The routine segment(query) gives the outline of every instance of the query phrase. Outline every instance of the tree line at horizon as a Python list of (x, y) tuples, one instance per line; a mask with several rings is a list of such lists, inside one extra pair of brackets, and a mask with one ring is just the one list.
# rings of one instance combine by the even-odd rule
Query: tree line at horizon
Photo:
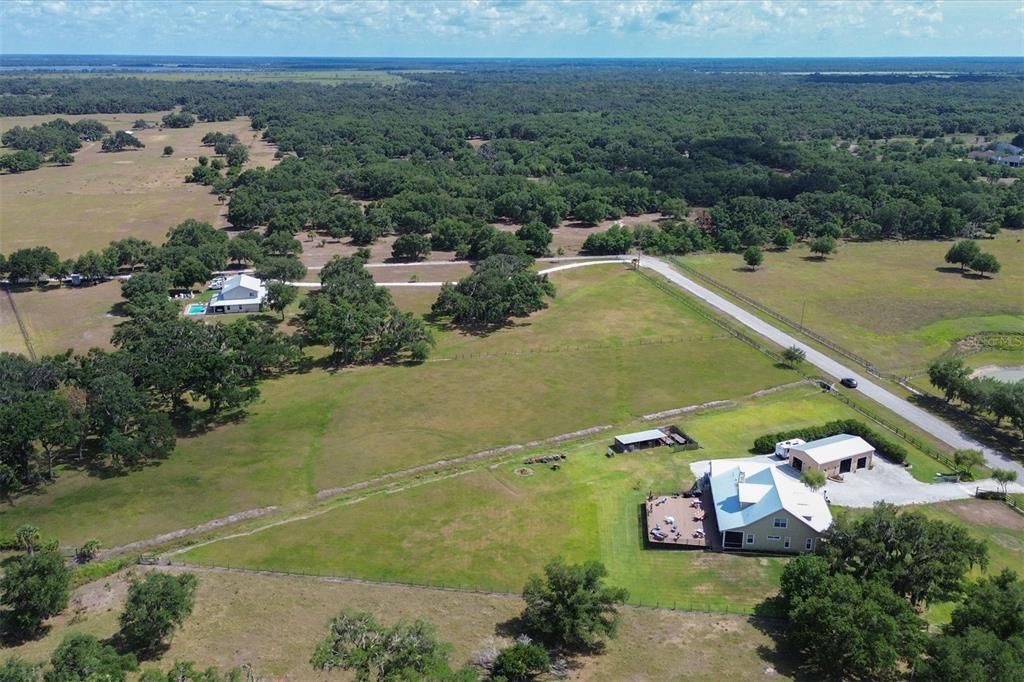
[[(983, 81), (890, 84), (818, 82), (794, 77), (692, 74), (639, 68), (589, 68), (585, 77), (553, 69), (477, 71), (413, 75), (411, 85), (392, 88), (357, 85), (325, 86), (291, 83), (156, 83), (139, 79), (117, 83), (123, 94), (153, 93), (207, 121), (246, 115), (286, 160), (270, 171), (214, 179), (207, 169), (198, 174), (221, 194), (230, 194), (229, 219), (236, 228), (298, 231), (312, 227), (365, 246), (384, 234), (430, 235), (432, 249), (450, 240), (434, 237), (445, 221), (558, 225), (567, 220), (585, 224), (652, 212), (685, 219), (687, 204), (712, 208), (702, 227), (705, 240), (662, 238), (655, 248), (675, 252), (710, 248), (737, 252), (773, 244), (784, 230), (799, 240), (917, 238), (948, 238), (1024, 225), (1024, 186), (979, 181), (1012, 170), (962, 161), (967, 137), (1024, 132), (1024, 117), (1006, 105), (1004, 89), (1014, 77)], [(54, 86), (38, 79), (11, 79), (0, 105), (37, 97)], [(97, 82), (75, 77), (60, 92), (90, 93)], [(339, 192), (369, 203), (361, 215), (337, 198)], [(423, 252), (423, 239), (407, 238), (402, 252), (413, 257)], [(889, 139), (897, 135), (921, 136), (918, 142)], [(467, 139), (485, 140), (476, 150)], [(617, 247), (594, 243), (594, 251)], [(932, 99), (941, 90), (941, 107)], [(959, 143), (943, 135), (962, 135)]]

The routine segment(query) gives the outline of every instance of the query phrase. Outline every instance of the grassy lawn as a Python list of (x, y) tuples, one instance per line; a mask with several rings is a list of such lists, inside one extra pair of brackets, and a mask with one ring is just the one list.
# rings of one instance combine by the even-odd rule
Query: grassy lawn
[(96, 536), (108, 547), (268, 504), (306, 503), (319, 490), (363, 480), (389, 471), (602, 424), (621, 424), (655, 411), (739, 396), (796, 379), (795, 373), (777, 368), (741, 342), (720, 337), (720, 330), (633, 273), (608, 265), (554, 274), (560, 293), (549, 309), (486, 337), (441, 331), (434, 360), (415, 367), (375, 367), (333, 372), (320, 370), (263, 383), (261, 400), (250, 408), (246, 419), (182, 441), (170, 459), (124, 477), (103, 480), (72, 471), (62, 471), (58, 482), (37, 495), (27, 496), (0, 510), (0, 533), (29, 521), (70, 545)]
[(604, 458), (602, 445), (569, 450), (569, 461), (558, 471), (535, 465), (530, 476), (517, 474), (518, 461), (393, 493), (373, 496), (353, 504), (342, 505), (326, 513), (249, 536), (200, 547), (184, 555), (183, 560), (289, 571), (319, 573), (519, 592), (526, 577), (556, 555), (572, 561), (599, 559), (609, 568), (611, 582), (629, 588), (632, 603), (747, 609), (775, 590), (783, 561), (696, 552), (644, 550), (638, 518), (640, 504), (649, 490), (673, 491), (688, 487), (694, 479), (687, 465), (703, 453), (672, 454), (667, 452), (634, 457)]
[[(160, 130), (156, 128), (136, 131), (136, 135), (147, 147), (120, 153), (102, 153), (99, 143), (87, 143), (75, 155), (75, 163), (69, 167), (46, 166), (31, 172), (4, 176), (0, 186), (0, 252), (7, 253), (25, 247), (44, 245), (56, 250), (62, 258), (73, 258), (85, 250), (104, 248), (111, 240), (134, 236), (162, 243), (169, 228), (187, 218), (195, 218), (224, 226), (227, 204), (220, 204), (208, 188), (183, 182), (199, 155), (213, 156), (213, 148), (201, 146), (202, 135), (212, 131), (233, 132), (250, 148), (249, 166), (271, 166), (275, 149), (260, 139), (244, 117), (225, 122), (199, 123), (190, 128)], [(97, 118), (112, 130), (127, 129), (139, 118), (157, 124), (164, 112), (62, 117), (73, 122), (83, 118)], [(31, 126), (59, 116), (0, 117), (0, 132), (16, 125)], [(175, 148), (171, 158), (161, 155), (166, 144)]]
[(648, 491), (667, 492), (688, 488), (693, 480), (688, 464), (698, 459), (745, 456), (754, 438), (767, 429), (797, 427), (848, 416), (847, 407), (814, 389), (796, 388), (749, 400), (732, 409), (714, 410), (680, 420), (684, 427), (704, 448), (687, 454), (662, 451), (610, 459), (603, 455), (607, 437), (558, 450), (570, 456), (559, 471), (532, 465), (532, 475), (520, 475), (520, 457), (454, 477), (339, 504), (322, 514), (243, 537), (197, 547), (183, 555), (185, 561), (287, 571), (354, 576), (373, 579), (459, 586), (517, 592), (525, 578), (557, 554), (571, 560), (599, 559), (608, 567), (613, 582), (629, 589), (635, 603), (746, 610), (776, 590), (783, 559), (644, 549), (637, 511)]
[(754, 273), (746, 270), (738, 254), (695, 255), (681, 259), (684, 263), (745, 294), (793, 320), (803, 319), (806, 326), (870, 360), (885, 371), (904, 373), (925, 367), (932, 359), (948, 349), (952, 340), (978, 331), (1024, 331), (1024, 265), (1024, 251), (1019, 232), (1006, 231), (995, 239), (980, 242), (981, 249), (998, 256), (1004, 271), (989, 280), (965, 276), (948, 268), (943, 256), (953, 242), (911, 242), (845, 243), (836, 255), (823, 262), (808, 258), (807, 247), (766, 253), (764, 266)]
[[(307, 663), (316, 643), (326, 631), (326, 622), (344, 608), (373, 612), (384, 623), (421, 618), (435, 624), (440, 638), (453, 644), (452, 663), (462, 665), (476, 651), (491, 643), (507, 644), (501, 625), (518, 615), (524, 605), (516, 598), (370, 585), (326, 583), (308, 579), (213, 573), (200, 573), (195, 612), (175, 634), (169, 649), (160, 660), (143, 666), (167, 668), (176, 660), (194, 660), (202, 667), (212, 665), (224, 668), (249, 663), (258, 676), (277, 679), (318, 680), (338, 679), (338, 674), (317, 675)], [(693, 680), (748, 679), (760, 674), (767, 664), (758, 649), (774, 650), (772, 639), (744, 617), (624, 608), (618, 638), (611, 641), (604, 655), (579, 659), (578, 678), (613, 682), (628, 679), (682, 679)], [(64, 635), (83, 631), (103, 638), (113, 634), (126, 590), (124, 573), (77, 590), (71, 610), (53, 620), (50, 632), (44, 638), (4, 652), (38, 662), (45, 661)]]

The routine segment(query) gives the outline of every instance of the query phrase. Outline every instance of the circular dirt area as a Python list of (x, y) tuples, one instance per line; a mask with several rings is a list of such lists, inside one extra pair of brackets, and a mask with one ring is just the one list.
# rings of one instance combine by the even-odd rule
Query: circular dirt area
[(995, 528), (1003, 528), (1011, 530), (1024, 530), (1024, 516), (1016, 512), (1003, 502), (996, 500), (988, 500), (971, 499), (965, 500), (946, 502), (935, 506), (944, 509), (970, 523)]
[(973, 377), (990, 377), (1007, 383), (1011, 383), (1024, 381), (1024, 366), (1002, 366), (990, 365), (977, 368), (971, 375)]
[(515, 470), (515, 473), (521, 476), (530, 476), (534, 474), (533, 470), (527, 467), (520, 467)]

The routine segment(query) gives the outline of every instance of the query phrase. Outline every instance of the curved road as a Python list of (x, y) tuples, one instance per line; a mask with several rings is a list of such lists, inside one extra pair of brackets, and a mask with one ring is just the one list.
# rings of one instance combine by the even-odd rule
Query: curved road
[(928, 412), (919, 408), (841, 363), (800, 341), (690, 279), (660, 259), (641, 255), (641, 265), (663, 276), (669, 281), (755, 332), (783, 347), (796, 346), (805, 352), (807, 362), (836, 378), (851, 377), (857, 379), (859, 392), (956, 449), (972, 448), (982, 450), (987, 464), (991, 467), (1016, 470), (1019, 478), (1024, 482), (1024, 465), (990, 448), (984, 446)]
[[(552, 267), (538, 271), (539, 274), (545, 274), (588, 266), (627, 262), (629, 257), (613, 257), (600, 260), (588, 260), (580, 262), (572, 262)], [(392, 287), (440, 287), (445, 283), (440, 281), (418, 282), (376, 282), (377, 286)], [(429, 262), (394, 264), (378, 264), (369, 265), (365, 267), (410, 267), (436, 265), (451, 265), (451, 262), (433, 262)], [(288, 282), (289, 285), (301, 288), (318, 288), (322, 285), (317, 282)], [(580, 261), (578, 257), (563, 257), (565, 258), (545, 259), (551, 261), (559, 261), (563, 260)]]

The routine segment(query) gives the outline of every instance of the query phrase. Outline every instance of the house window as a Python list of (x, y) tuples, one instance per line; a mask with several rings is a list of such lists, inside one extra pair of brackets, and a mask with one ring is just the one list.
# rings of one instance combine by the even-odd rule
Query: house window
[(755, 535), (753, 534), (747, 534), (746, 537), (746, 544), (753, 544), (755, 541)]
[(779, 541), (781, 538), (781, 536), (775, 535), (768, 535), (767, 538), (768, 541)]
[(814, 538), (807, 538), (805, 544), (805, 550), (809, 551), (813, 550), (814, 546)]
[(774, 518), (773, 522), (774, 528), (788, 528), (788, 520), (785, 518)]
[(791, 547), (791, 537), (786, 536), (784, 543), (784, 549), (785, 547), (787, 549)]

